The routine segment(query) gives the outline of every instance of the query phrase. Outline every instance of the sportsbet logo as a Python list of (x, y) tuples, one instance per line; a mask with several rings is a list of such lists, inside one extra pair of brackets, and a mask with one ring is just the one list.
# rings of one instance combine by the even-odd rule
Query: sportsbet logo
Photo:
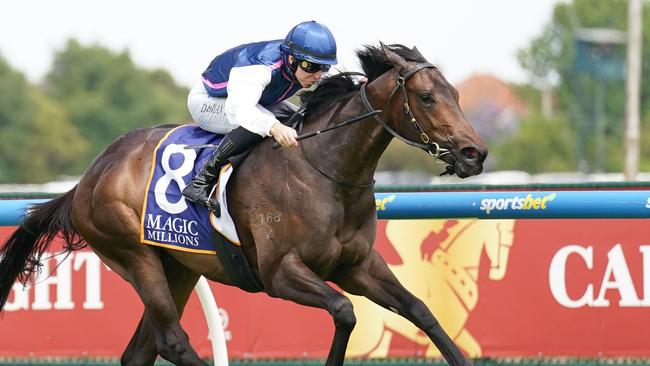
[(533, 197), (531, 193), (524, 197), (517, 196), (509, 198), (490, 198), (481, 200), (480, 210), (485, 211), (486, 214), (490, 214), (494, 210), (500, 211), (505, 210), (543, 210), (547, 208), (547, 203), (551, 201), (556, 197), (555, 192), (542, 197)]
[(391, 202), (395, 201), (396, 196), (394, 194), (381, 199), (376, 199), (376, 210), (379, 211), (385, 211), (386, 209), (386, 205)]

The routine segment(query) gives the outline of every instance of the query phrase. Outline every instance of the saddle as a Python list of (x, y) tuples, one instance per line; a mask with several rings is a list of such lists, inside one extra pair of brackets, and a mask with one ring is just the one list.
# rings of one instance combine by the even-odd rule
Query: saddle
[(246, 257), (237, 234), (234, 222), (229, 213), (226, 198), (226, 189), (228, 185), (228, 181), (239, 166), (243, 162), (249, 151), (245, 152), (230, 159), (229, 163), (221, 169), (217, 185), (213, 193), (221, 208), (219, 217), (210, 212), (210, 220), (213, 228), (212, 232), (211, 241), (215, 250), (226, 273), (236, 286), (248, 292), (261, 292), (264, 288), (260, 280), (252, 268)]
[[(220, 168), (220, 175), (212, 193), (220, 204), (221, 210), (219, 217), (212, 215), (206, 207), (186, 202), (181, 193), (181, 187), (187, 185), (213, 151), (213, 147), (219, 144), (223, 136), (204, 131), (195, 124), (179, 126), (170, 130), (160, 142), (153, 153), (152, 171), (146, 190), (140, 233), (142, 243), (178, 250), (196, 253), (218, 255), (226, 272), (235, 285), (248, 292), (258, 292), (263, 290), (263, 285), (248, 262), (241, 247), (234, 222), (228, 212), (226, 196), (228, 181), (249, 154), (251, 149), (229, 159), (226, 165)], [(285, 124), (291, 123), (296, 128), (302, 120), (302, 114), (288, 106), (284, 106), (273, 111), (277, 118)]]
[[(221, 218), (216, 218), (203, 206), (190, 203), (182, 196), (181, 191), (211, 154), (213, 145), (217, 145), (223, 137), (203, 130), (196, 125), (182, 125), (169, 131), (154, 150), (152, 158), (152, 170), (146, 190), (140, 231), (141, 243), (195, 253), (218, 255), (224, 269), (235, 285), (248, 292), (258, 292), (263, 290), (263, 286), (248, 262), (240, 245), (233, 222), (227, 211), (227, 202), (221, 202)], [(222, 168), (215, 193), (224, 197), (228, 179), (249, 153), (245, 152), (231, 159), (227, 165)]]

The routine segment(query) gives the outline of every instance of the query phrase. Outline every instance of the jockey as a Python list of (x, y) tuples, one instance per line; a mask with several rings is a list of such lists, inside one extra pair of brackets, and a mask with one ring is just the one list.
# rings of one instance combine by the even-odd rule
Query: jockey
[(183, 190), (182, 194), (189, 201), (202, 204), (218, 213), (218, 203), (208, 198), (216, 181), (219, 167), (229, 158), (247, 150), (267, 136), (273, 136), (284, 148), (297, 146), (297, 132), (292, 128), (284, 125), (277, 120), (272, 112), (283, 104), (291, 104), (285, 100), (302, 88), (308, 88), (318, 81), (330, 66), (337, 63), (335, 38), (327, 27), (314, 21), (299, 23), (291, 29), (284, 40), (265, 41), (237, 46), (215, 57), (202, 75), (202, 80), (189, 92), (188, 107), (192, 117), (202, 129), (219, 134), (226, 134), (218, 147), (193, 179)]

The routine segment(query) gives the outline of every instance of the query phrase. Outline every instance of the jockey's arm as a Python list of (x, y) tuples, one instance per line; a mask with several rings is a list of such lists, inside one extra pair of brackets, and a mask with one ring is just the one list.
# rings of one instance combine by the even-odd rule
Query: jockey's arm
[(270, 68), (264, 65), (250, 65), (252, 66), (237, 67), (233, 68), (230, 73), (227, 89), (228, 95), (225, 105), (225, 109), (228, 119), (250, 131), (265, 137), (270, 135), (270, 130), (274, 123), (279, 122), (269, 113), (267, 114), (260, 110), (258, 104), (264, 90), (271, 80), (272, 72)]

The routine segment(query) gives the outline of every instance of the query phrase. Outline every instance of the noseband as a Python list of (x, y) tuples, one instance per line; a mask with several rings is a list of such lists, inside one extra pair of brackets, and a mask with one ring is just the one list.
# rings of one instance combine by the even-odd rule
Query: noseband
[[(395, 137), (409, 145), (423, 149), (433, 156), (434, 160), (441, 163), (447, 164), (439, 158), (450, 153), (448, 149), (441, 147), (428, 136), (419, 123), (413, 114), (410, 107), (405, 83), (416, 73), (421, 70), (427, 68), (435, 68), (435, 66), (429, 63), (421, 63), (406, 72), (402, 77), (395, 68), (397, 76), (397, 85), (390, 95), (387, 101), (385, 110), (387, 110), (394, 96), (400, 91), (403, 97), (404, 101), (403, 105), (405, 114), (409, 116), (411, 125), (418, 134), (422, 142), (418, 142), (410, 140), (402, 136), (383, 120), (378, 115), (383, 111), (374, 109), (367, 98), (366, 83), (361, 84), (360, 96), (363, 102), (370, 111), (332, 127), (319, 131), (299, 136), (297, 140), (319, 135), (320, 133), (348, 125), (365, 119), (371, 116), (375, 118), (385, 130)], [(328, 179), (338, 184), (352, 188), (367, 188), (374, 185), (374, 181), (366, 184), (359, 184), (347, 182), (333, 177), (312, 163), (306, 154), (304, 159), (317, 171)], [(290, 120), (293, 120), (295, 116), (301, 115), (305, 105), (300, 110), (294, 113)], [(349, 75), (364, 74), (354, 73), (345, 73)], [(446, 174), (451, 174), (448, 169)]]
[[(395, 137), (409, 145), (423, 149), (433, 156), (436, 161), (442, 156), (448, 154), (449, 150), (441, 147), (428, 136), (419, 123), (413, 114), (410, 107), (406, 88), (405, 84), (414, 74), (423, 69), (428, 68), (435, 68), (435, 66), (429, 63), (421, 63), (406, 72), (402, 77), (395, 68), (397, 76), (397, 84), (395, 88), (391, 93), (386, 103), (385, 111), (387, 111), (391, 101), (398, 91), (401, 91), (404, 101), (403, 105), (405, 114), (410, 118), (411, 125), (418, 134), (422, 142), (421, 143), (407, 139), (394, 130), (389, 124), (380, 118), (378, 114), (373, 116), (382, 126), (386, 130)], [(366, 82), (361, 87), (361, 98), (366, 107), (371, 111), (375, 111), (367, 98), (366, 87)]]

